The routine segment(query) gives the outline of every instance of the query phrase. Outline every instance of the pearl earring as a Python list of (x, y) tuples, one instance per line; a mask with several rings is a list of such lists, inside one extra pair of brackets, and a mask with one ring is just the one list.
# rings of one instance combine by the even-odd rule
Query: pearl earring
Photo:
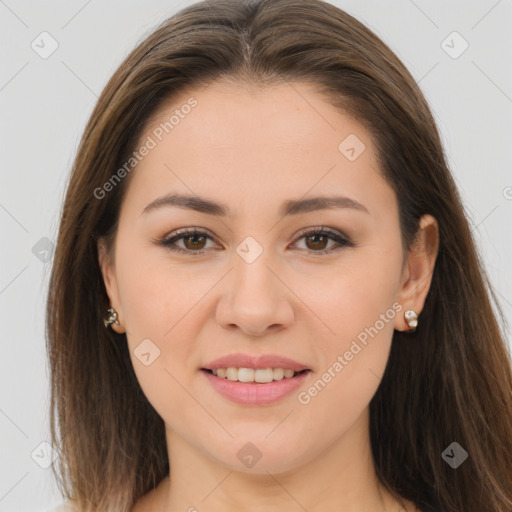
[(404, 317), (406, 322), (409, 327), (409, 332), (413, 332), (415, 331), (418, 324), (418, 314), (413, 310), (408, 310), (404, 313)]

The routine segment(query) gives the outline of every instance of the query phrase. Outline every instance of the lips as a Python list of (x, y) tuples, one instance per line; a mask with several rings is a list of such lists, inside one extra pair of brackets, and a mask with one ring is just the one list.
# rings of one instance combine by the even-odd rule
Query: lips
[(236, 353), (221, 357), (204, 365), (202, 369), (209, 370), (216, 370), (220, 368), (250, 368), (255, 369), (277, 368), (290, 369), (297, 373), (309, 369), (307, 366), (286, 357), (277, 355), (265, 354), (258, 356), (252, 356), (240, 353)]
[[(256, 357), (245, 354), (231, 354), (207, 363), (201, 370), (207, 380), (215, 391), (232, 402), (245, 405), (254, 406), (270, 404), (277, 402), (289, 395), (301, 385), (311, 372), (309, 368), (298, 362), (282, 356), (274, 355), (263, 355)], [(244, 377), (242, 382), (237, 379), (241, 369), (244, 375), (255, 375), (255, 381), (248, 380)], [(258, 374), (262, 375), (269, 373), (268, 378), (258, 378)], [(269, 377), (271, 372), (275, 376), (280, 380), (273, 380)], [(281, 376), (281, 373), (286, 373), (287, 377)], [(231, 374), (228, 379), (227, 371)]]

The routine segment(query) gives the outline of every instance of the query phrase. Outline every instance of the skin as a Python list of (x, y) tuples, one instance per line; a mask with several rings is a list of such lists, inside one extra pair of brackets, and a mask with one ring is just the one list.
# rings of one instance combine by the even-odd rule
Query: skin
[[(416, 245), (407, 253), (401, 245), (397, 197), (379, 173), (374, 145), (364, 126), (328, 104), (309, 84), (298, 83), (259, 88), (246, 84), (217, 82), (172, 98), (151, 119), (141, 141), (193, 95), (199, 104), (141, 161), (132, 175), (122, 206), (114, 253), (108, 254), (101, 240), (97, 250), (108, 295), (120, 318), (116, 332), (126, 332), (133, 365), (144, 394), (165, 422), (172, 485), (168, 478), (136, 503), (134, 511), (302, 511), (387, 512), (417, 510), (410, 501), (397, 502), (376, 478), (369, 442), (369, 405), (386, 367), (394, 329), (409, 330), (402, 313), (413, 308), (420, 315), (429, 289), (438, 248), (437, 220), (428, 215), (422, 218)], [(281, 354), (307, 365), (312, 371), (301, 388), (275, 404), (260, 406), (236, 405), (216, 393), (199, 369), (209, 361), (232, 352)], [(300, 404), (297, 394), (309, 388), (348, 349), (359, 334), (396, 303), (403, 307), (308, 404)], [(142, 215), (145, 205), (170, 192), (196, 195), (227, 204), (234, 214), (230, 219), (173, 207), (163, 207)], [(314, 211), (280, 218), (278, 208), (284, 200), (330, 194), (347, 196), (363, 204), (369, 213), (347, 208)], [(198, 227), (213, 237), (202, 241), (182, 239), (174, 243), (189, 254), (176, 254), (152, 241), (186, 227)], [(313, 252), (340, 246), (335, 240), (319, 241), (297, 236), (301, 230), (323, 226), (346, 236), (355, 244), (321, 256)], [(337, 147), (350, 134), (356, 134), (367, 148), (355, 161), (349, 161)], [(160, 349), (160, 356), (149, 366), (142, 365), (133, 350), (147, 337)], [(253, 236), (264, 252), (250, 265), (235, 250), (248, 235)], [(237, 458), (238, 450), (251, 441), (263, 455), (251, 469)], [(202, 249), (207, 252), (197, 257), (191, 253)]]

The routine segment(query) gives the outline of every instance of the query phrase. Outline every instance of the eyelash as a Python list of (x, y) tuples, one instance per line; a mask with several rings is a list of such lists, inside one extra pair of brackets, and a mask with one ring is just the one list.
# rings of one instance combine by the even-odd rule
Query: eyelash
[[(205, 236), (213, 241), (213, 238), (207, 233), (194, 228), (186, 228), (179, 230), (171, 237), (165, 237), (154, 241), (158, 244), (171, 251), (183, 254), (187, 254), (193, 256), (200, 256), (207, 252), (207, 250), (201, 250), (195, 251), (183, 249), (173, 246), (175, 242), (188, 236), (195, 236), (193, 235)], [(354, 245), (350, 240), (329, 229), (322, 226), (319, 228), (314, 228), (300, 233), (294, 243), (303, 238), (307, 238), (309, 236), (321, 234), (326, 235), (331, 239), (337, 242), (339, 246), (334, 248), (326, 249), (320, 251), (306, 250), (311, 254), (315, 256), (321, 255), (338, 251), (346, 247), (353, 247)]]

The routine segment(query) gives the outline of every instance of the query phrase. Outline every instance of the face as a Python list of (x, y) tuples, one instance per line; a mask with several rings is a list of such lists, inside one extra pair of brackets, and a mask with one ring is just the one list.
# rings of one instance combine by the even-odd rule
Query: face
[[(379, 173), (376, 152), (369, 134), (361, 124), (335, 109), (306, 84), (281, 85), (263, 89), (217, 83), (201, 89), (190, 90), (163, 106), (152, 118), (139, 142), (150, 148), (132, 172), (122, 206), (112, 262), (100, 246), (100, 262), (109, 297), (119, 316), (118, 332), (126, 332), (133, 366), (144, 393), (166, 424), (167, 432), (210, 460), (239, 471), (278, 472), (304, 465), (348, 436), (364, 417), (386, 367), (394, 328), (405, 331), (404, 310), (411, 308), (420, 313), (430, 280), (417, 284), (433, 268), (431, 259), (410, 258), (402, 248), (396, 195)], [(171, 201), (172, 195), (190, 196), (190, 200)], [(252, 470), (250, 459), (262, 457)], [(175, 112), (175, 119), (162, 128)]]

